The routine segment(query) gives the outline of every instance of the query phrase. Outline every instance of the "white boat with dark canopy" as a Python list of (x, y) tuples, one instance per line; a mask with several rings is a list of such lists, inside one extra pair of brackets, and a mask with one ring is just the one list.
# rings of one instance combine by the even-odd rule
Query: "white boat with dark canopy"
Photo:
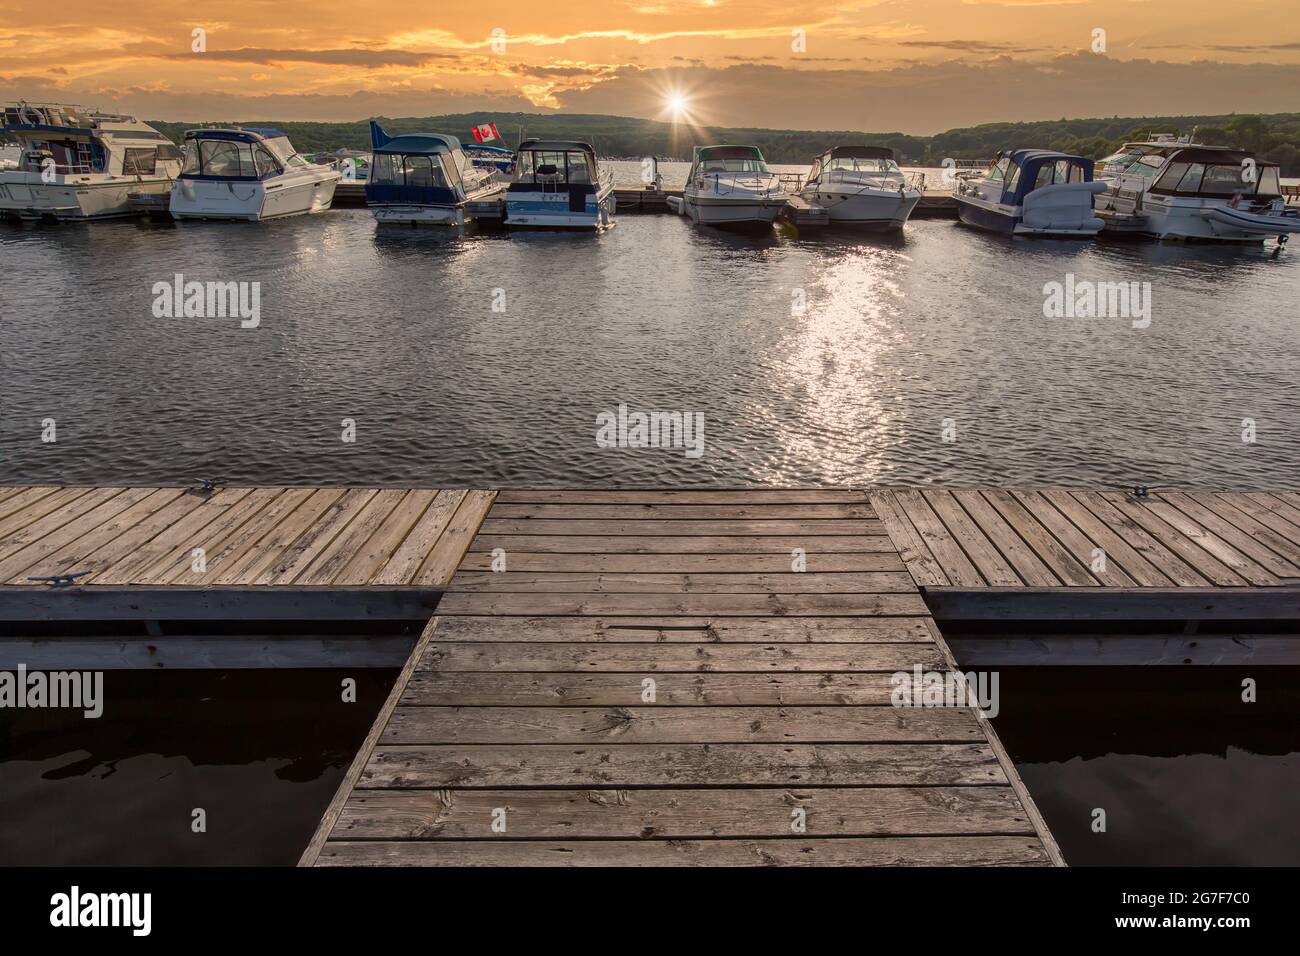
[(1053, 151), (1036, 149), (1018, 149), (1004, 152), (982, 176), (960, 177), (953, 195), (960, 222), (983, 229), (1018, 236), (1075, 238), (1095, 236), (1103, 226), (1103, 221), (1094, 214), (1093, 197), (1107, 188), (1105, 184), (1093, 180), (1093, 161), (1087, 158)]
[(2, 134), (19, 146), (14, 167), (0, 169), (0, 215), (23, 219), (88, 220), (136, 215), (140, 210), (132, 201), (132, 196), (165, 198), (182, 166), (182, 151), (156, 129), (130, 116), (105, 113), (75, 105), (18, 103), (5, 106)]
[(313, 164), (295, 152), (286, 134), (277, 129), (256, 127), (198, 128), (185, 132), (185, 165), (172, 189), (169, 208), (174, 219), (219, 219), (261, 221), (307, 213), (319, 213), (329, 210), (341, 174), (333, 167)]
[(433, 133), (406, 134), (390, 138), (372, 121), (373, 148), (370, 175), (365, 187), (367, 204), (378, 222), (420, 225), (462, 225), (471, 218), (468, 211), (470, 202), (488, 200), (503, 189), (493, 170), (476, 166), (462, 148), (457, 137)]
[(693, 162), (683, 194), (682, 211), (698, 223), (717, 226), (746, 227), (770, 226), (786, 205), (789, 198), (778, 175), (770, 171), (758, 147), (745, 145), (720, 145), (695, 148)]
[(799, 196), (826, 209), (831, 223), (871, 229), (894, 230), (901, 229), (921, 199), (921, 191), (911, 186), (897, 163), (892, 149), (878, 146), (837, 146), (827, 150), (814, 161)]
[(612, 224), (616, 210), (613, 176), (611, 170), (600, 168), (592, 145), (577, 141), (525, 140), (516, 151), (514, 174), (506, 193), (506, 223), (511, 227), (598, 229)]
[(1257, 160), (1250, 151), (1162, 140), (1125, 144), (1120, 151), (1100, 161), (1100, 177), (1109, 189), (1097, 199), (1097, 207), (1109, 231), (1139, 235), (1162, 240), (1258, 243), (1275, 236), (1283, 244), (1288, 236), (1300, 232), (1300, 212), (1288, 208), (1282, 193), (1279, 165)]

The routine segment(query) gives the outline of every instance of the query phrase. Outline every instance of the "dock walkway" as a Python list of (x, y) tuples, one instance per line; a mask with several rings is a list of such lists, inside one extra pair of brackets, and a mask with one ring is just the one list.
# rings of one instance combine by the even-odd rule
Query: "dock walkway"
[(969, 707), (905, 708), (891, 706), (891, 675), (902, 670), (952, 671), (953, 663), (923, 601), (864, 492), (845, 491), (641, 492), (500, 492), (302, 861), (308, 865), (1048, 864), (1060, 858), (987, 722)]

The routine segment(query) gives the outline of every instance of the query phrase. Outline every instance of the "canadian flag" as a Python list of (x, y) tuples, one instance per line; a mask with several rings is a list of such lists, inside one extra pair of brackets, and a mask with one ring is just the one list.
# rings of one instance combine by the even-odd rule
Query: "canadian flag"
[(472, 131), (475, 140), (480, 143), (484, 143), (499, 138), (499, 133), (494, 122), (475, 126)]

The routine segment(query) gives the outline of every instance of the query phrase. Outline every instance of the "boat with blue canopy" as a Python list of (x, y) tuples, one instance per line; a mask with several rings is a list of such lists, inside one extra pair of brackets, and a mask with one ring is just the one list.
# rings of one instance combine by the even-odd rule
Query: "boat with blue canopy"
[(960, 178), (953, 194), (959, 218), (963, 223), (983, 229), (1019, 236), (1068, 237), (1090, 237), (1096, 235), (1104, 223), (1094, 214), (1093, 197), (1107, 190), (1106, 184), (1093, 181), (1093, 161), (1083, 157), (1042, 149), (1018, 149), (1003, 152), (982, 175)]
[(599, 166), (593, 147), (588, 143), (573, 141), (525, 140), (518, 149), (514, 176), (507, 189), (507, 224), (512, 227), (576, 228), (597, 229), (611, 224), (615, 213), (613, 173)]
[(468, 208), (470, 203), (489, 199), (502, 189), (493, 171), (474, 165), (455, 136), (435, 133), (415, 133), (390, 137), (372, 120), (372, 154), (370, 174), (365, 186), (366, 202), (379, 223), (460, 225), (472, 218)]

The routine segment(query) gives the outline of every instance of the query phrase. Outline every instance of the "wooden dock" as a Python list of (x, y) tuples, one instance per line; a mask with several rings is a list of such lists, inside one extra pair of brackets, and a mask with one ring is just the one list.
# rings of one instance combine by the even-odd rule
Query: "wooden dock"
[(302, 861), (310, 865), (480, 865), (1047, 864), (1060, 857), (987, 722), (970, 707), (891, 707), (891, 675), (916, 668), (947, 673), (954, 665), (922, 599), (864, 493), (847, 491), (595, 492), (500, 492)]

